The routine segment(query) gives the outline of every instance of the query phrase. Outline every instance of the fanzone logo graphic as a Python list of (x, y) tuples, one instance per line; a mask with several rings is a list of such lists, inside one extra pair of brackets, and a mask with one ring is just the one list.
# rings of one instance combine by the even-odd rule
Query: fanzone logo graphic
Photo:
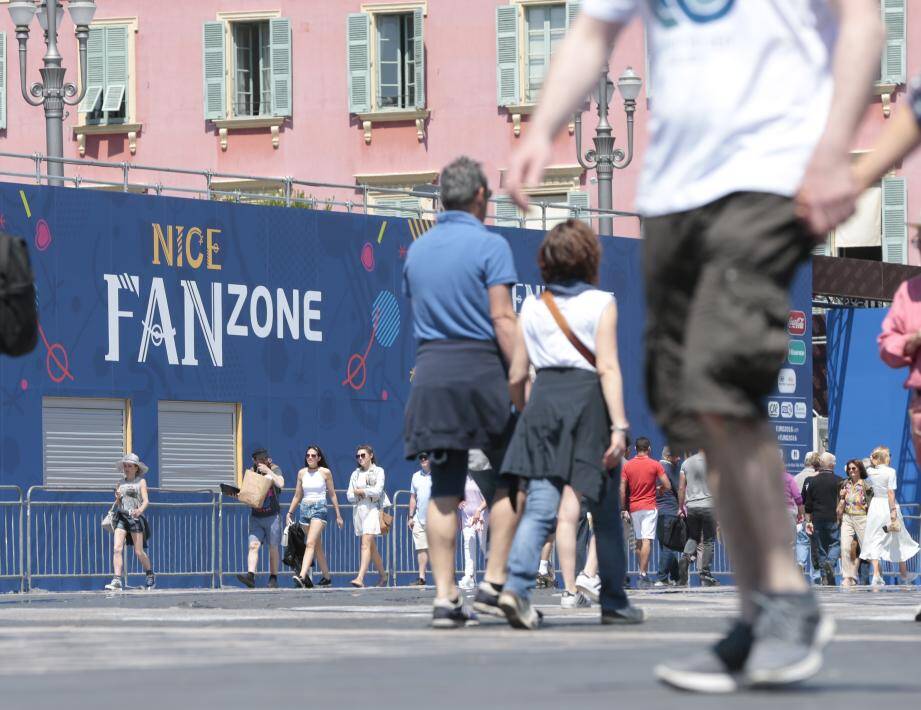
[(802, 311), (790, 311), (788, 319), (787, 330), (790, 335), (798, 336), (806, 334), (806, 314)]
[(781, 417), (787, 419), (792, 418), (794, 413), (794, 408), (792, 403), (788, 402), (783, 402), (780, 409)]
[(797, 402), (794, 407), (794, 416), (798, 419), (807, 419), (807, 407), (805, 402)]
[(806, 349), (806, 345), (804, 341), (795, 339), (788, 342), (788, 353), (787, 360), (792, 365), (805, 365), (807, 353)]
[(771, 418), (775, 418), (779, 417), (780, 413), (780, 403), (772, 400), (768, 402), (768, 416)]
[(795, 370), (788, 368), (782, 368), (778, 375), (778, 391), (782, 394), (793, 394), (796, 390), (797, 379)]

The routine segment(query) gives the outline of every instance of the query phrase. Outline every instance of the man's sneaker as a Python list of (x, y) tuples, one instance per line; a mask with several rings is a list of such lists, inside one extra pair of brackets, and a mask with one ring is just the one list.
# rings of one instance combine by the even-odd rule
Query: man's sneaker
[(118, 577), (113, 577), (110, 583), (107, 584), (103, 587), (107, 590), (114, 591), (119, 591), (123, 589), (123, 585), (121, 579)]
[(662, 580), (657, 580), (651, 585), (655, 588), (664, 588), (670, 585), (666, 582)]
[(788, 686), (802, 682), (812, 677), (820, 670), (822, 662), (822, 651), (834, 635), (834, 622), (821, 614), (817, 601), (811, 593), (761, 595), (756, 593), (753, 598), (759, 609), (754, 629), (754, 641), (745, 669), (746, 683), (753, 687), (771, 688)]
[(464, 576), (458, 584), (459, 588), (466, 590), (472, 590), (476, 588), (476, 584), (474, 578), (469, 576)]
[(322, 577), (317, 584), (321, 587), (327, 587), (331, 586), (332, 582), (331, 578), (327, 577)]
[(446, 629), (477, 625), (478, 621), (476, 614), (469, 610), (460, 597), (453, 601), (436, 599), (433, 605), (432, 627)]
[(555, 587), (555, 577), (553, 571), (551, 571), (545, 574), (538, 574), (536, 580), (536, 588), (540, 589), (547, 588), (551, 588)]
[(156, 583), (155, 580), (155, 576), (152, 570), (147, 572), (146, 571), (145, 588), (149, 590), (154, 588)]
[(720, 586), (720, 582), (714, 577), (708, 573), (701, 573), (699, 576), (700, 581), (702, 586), (709, 587)]
[(540, 626), (543, 617), (541, 613), (532, 607), (529, 601), (510, 591), (503, 591), (499, 597), (499, 605), (510, 625), (516, 629), (535, 630)]
[(591, 607), (592, 603), (582, 592), (578, 591), (573, 593), (564, 590), (561, 600), (561, 608), (571, 609)]
[(576, 587), (578, 591), (582, 593), (590, 600), (595, 603), (598, 603), (600, 598), (600, 589), (601, 585), (600, 576), (596, 575), (591, 577), (582, 572), (580, 572), (576, 580)]
[(251, 589), (256, 586), (254, 573), (249, 572), (245, 574), (237, 574), (236, 576), (237, 580), (247, 587)]
[[(277, 575), (270, 575), (267, 586), (274, 589), (278, 587), (278, 582)], [(312, 587), (312, 581), (310, 585)]]
[(915, 616), (915, 621), (917, 622), (921, 622), (921, 606), (919, 606), (918, 610)]
[(688, 659), (657, 665), (653, 671), (660, 681), (678, 689), (702, 693), (730, 693), (738, 690), (745, 684), (743, 670), (753, 644), (753, 631), (750, 625), (738, 621), (727, 636), (711, 648)]
[(615, 610), (602, 610), (601, 619), (602, 625), (630, 625), (641, 624), (645, 619), (645, 615), (642, 609), (631, 605)]
[(478, 586), (474, 599), (473, 607), (476, 612), (487, 615), (504, 619), (505, 615), (499, 604), (499, 595), (501, 594), (502, 588), (486, 581), (482, 581)]

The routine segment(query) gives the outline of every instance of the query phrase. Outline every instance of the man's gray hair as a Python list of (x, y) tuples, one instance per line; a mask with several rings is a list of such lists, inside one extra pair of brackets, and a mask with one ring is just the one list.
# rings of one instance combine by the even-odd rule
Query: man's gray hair
[(476, 196), (477, 191), (481, 188), (488, 190), (488, 182), (480, 164), (469, 157), (461, 156), (453, 161), (443, 169), (439, 177), (440, 199), (445, 210), (464, 210), (471, 204)]
[(829, 452), (825, 452), (819, 456), (819, 463), (822, 469), (831, 469), (833, 470), (836, 463), (836, 457), (833, 453)]
[(809, 451), (804, 458), (804, 462), (805, 466), (815, 468), (819, 465), (819, 453), (814, 451)]

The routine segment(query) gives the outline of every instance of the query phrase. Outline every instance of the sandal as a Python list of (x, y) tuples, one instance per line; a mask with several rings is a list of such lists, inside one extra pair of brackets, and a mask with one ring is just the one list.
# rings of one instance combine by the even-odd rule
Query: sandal
[(366, 586), (362, 583), (357, 580), (352, 580), (348, 583), (353, 587), (358, 588), (363, 588)]
[(381, 576), (376, 586), (380, 588), (388, 586), (389, 582), (389, 573), (385, 573), (381, 575)]

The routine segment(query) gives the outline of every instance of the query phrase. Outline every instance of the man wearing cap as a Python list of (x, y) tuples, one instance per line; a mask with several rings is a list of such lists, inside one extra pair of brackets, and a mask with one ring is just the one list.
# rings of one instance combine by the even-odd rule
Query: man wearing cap
[(253, 466), (251, 470), (272, 480), (273, 485), (269, 490), (261, 506), (251, 510), (248, 529), (249, 535), (248, 570), (247, 574), (238, 574), (237, 579), (247, 587), (254, 588), (260, 548), (264, 545), (269, 545), (269, 560), (270, 572), (268, 588), (277, 588), (278, 584), (277, 580), (282, 528), (278, 495), (284, 486), (284, 479), (281, 469), (273, 463), (266, 449), (261, 448), (252, 452)]

